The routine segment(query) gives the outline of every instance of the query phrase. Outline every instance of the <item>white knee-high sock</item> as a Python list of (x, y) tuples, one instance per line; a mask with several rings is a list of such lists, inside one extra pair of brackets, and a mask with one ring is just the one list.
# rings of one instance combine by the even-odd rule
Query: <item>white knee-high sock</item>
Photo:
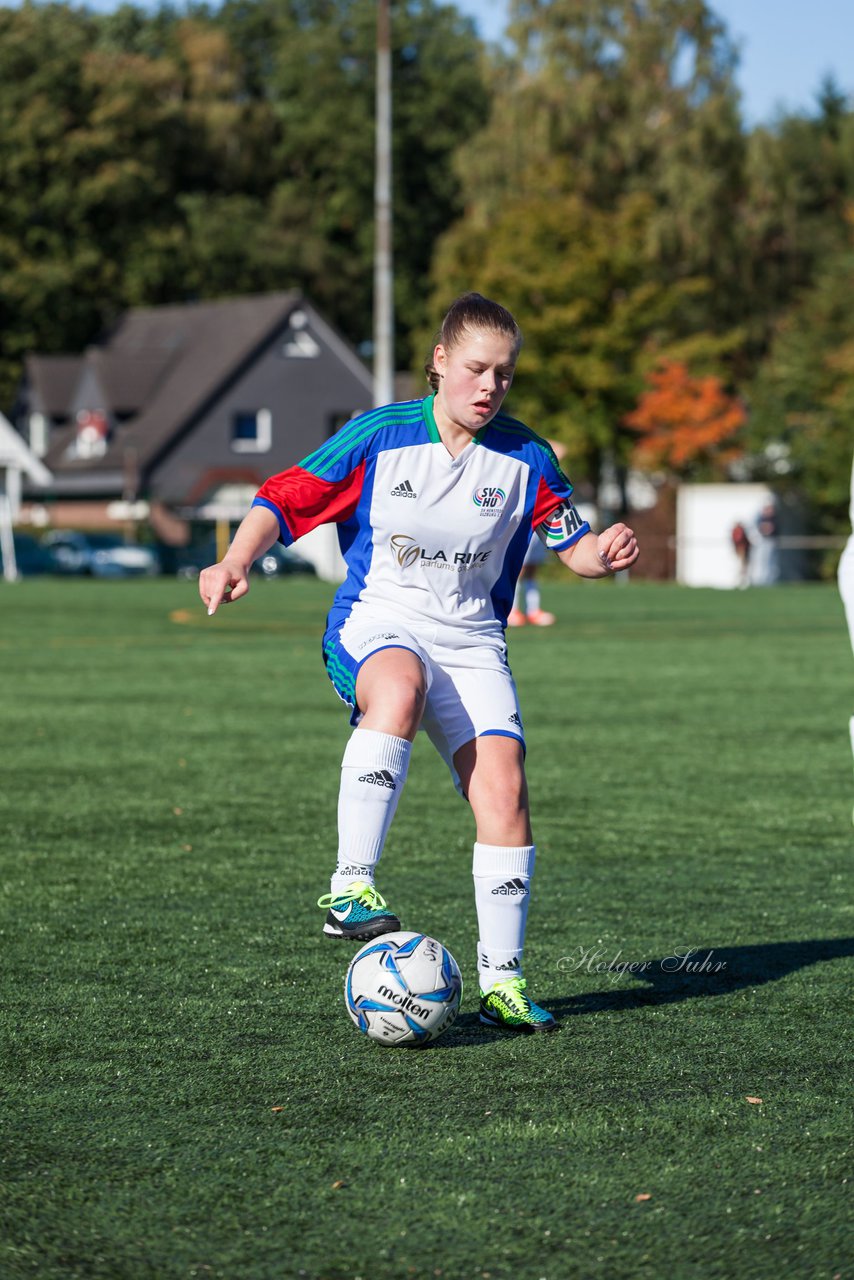
[(535, 846), (514, 847), (494, 846), (476, 843), (474, 847), (473, 874), (479, 935), (478, 950), (478, 970), (481, 988), (485, 993), (499, 980), (522, 975), (522, 961), (531, 881), (535, 859)]
[(336, 869), (331, 881), (331, 893), (337, 893), (355, 881), (362, 880), (373, 883), (374, 873), (405, 782), (412, 746), (408, 740), (369, 729), (356, 728), (349, 740), (342, 760), (338, 810), (339, 849)]

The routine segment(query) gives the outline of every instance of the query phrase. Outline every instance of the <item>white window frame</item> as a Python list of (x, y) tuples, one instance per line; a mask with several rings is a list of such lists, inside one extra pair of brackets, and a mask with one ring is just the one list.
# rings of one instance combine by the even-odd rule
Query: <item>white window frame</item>
[[(267, 408), (262, 408), (255, 411), (256, 434), (255, 438), (236, 438), (232, 435), (231, 446), (233, 452), (242, 453), (264, 453), (270, 450), (272, 443), (272, 412)], [(239, 413), (235, 413), (232, 418), (232, 430), (238, 417), (251, 417), (251, 410)]]

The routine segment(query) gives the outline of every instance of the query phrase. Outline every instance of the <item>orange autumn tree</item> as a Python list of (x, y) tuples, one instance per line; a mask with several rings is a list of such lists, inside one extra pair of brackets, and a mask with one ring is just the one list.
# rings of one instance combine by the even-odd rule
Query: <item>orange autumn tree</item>
[(659, 365), (647, 378), (649, 388), (640, 397), (636, 408), (623, 419), (624, 425), (641, 436), (635, 451), (635, 463), (646, 470), (663, 469), (682, 475), (698, 463), (724, 464), (739, 456), (741, 451), (734, 443), (734, 438), (746, 419), (745, 409), (739, 400), (725, 391), (719, 378), (713, 375), (693, 377), (682, 362), (671, 361)]

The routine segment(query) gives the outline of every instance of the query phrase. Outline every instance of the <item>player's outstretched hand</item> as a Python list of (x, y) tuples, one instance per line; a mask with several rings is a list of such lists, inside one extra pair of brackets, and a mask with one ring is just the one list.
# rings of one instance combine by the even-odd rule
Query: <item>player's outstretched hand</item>
[(609, 572), (615, 573), (628, 569), (638, 558), (639, 550), (636, 538), (632, 529), (619, 522), (598, 535), (598, 552), (601, 562)]
[(209, 617), (213, 615), (221, 604), (229, 603), (239, 599), (249, 591), (248, 573), (244, 566), (225, 560), (202, 570), (199, 577), (199, 591), (202, 601), (207, 607)]

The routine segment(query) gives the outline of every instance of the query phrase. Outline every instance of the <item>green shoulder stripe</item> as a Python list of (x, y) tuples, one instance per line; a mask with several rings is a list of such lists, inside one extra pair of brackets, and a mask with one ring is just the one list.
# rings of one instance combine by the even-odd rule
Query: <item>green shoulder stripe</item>
[(503, 434), (520, 436), (540, 448), (560, 474), (564, 475), (557, 458), (548, 442), (523, 423), (506, 415), (499, 414), (489, 425)]
[(408, 406), (400, 405), (383, 406), (359, 416), (340, 430), (325, 443), (301, 461), (298, 465), (321, 478), (347, 453), (356, 447), (370, 435), (387, 426), (406, 426), (412, 419), (412, 414), (406, 415), (400, 412), (390, 414), (389, 410), (401, 410)]

